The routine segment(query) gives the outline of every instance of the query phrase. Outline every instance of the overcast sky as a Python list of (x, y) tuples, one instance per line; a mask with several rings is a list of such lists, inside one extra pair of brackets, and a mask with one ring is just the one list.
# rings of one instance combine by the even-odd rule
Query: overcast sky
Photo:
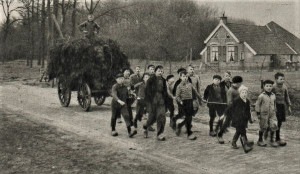
[[(194, 0), (201, 4), (207, 4), (218, 8), (220, 12), (225, 12), (225, 15), (229, 17), (229, 22), (231, 17), (236, 18), (240, 18), (249, 19), (253, 21), (258, 25), (264, 25), (271, 21), (273, 21), (280, 25), (295, 35), (300, 39), (300, 0)], [(0, 7), (0, 21), (2, 22), (4, 18), (3, 10)]]

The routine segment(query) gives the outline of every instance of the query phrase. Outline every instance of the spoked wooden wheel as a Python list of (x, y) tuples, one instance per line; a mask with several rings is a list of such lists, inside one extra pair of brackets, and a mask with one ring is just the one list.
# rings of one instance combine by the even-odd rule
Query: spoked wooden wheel
[(94, 99), (95, 103), (99, 106), (101, 106), (105, 101), (106, 97), (103, 95), (99, 96), (95, 96)]
[(68, 107), (70, 103), (71, 97), (71, 90), (67, 87), (65, 87), (61, 81), (58, 81), (58, 95), (60, 102), (63, 107)]
[(88, 84), (86, 83), (82, 83), (84, 84), (81, 84), (78, 90), (78, 102), (80, 106), (81, 106), (84, 111), (89, 111), (91, 103), (91, 90)]

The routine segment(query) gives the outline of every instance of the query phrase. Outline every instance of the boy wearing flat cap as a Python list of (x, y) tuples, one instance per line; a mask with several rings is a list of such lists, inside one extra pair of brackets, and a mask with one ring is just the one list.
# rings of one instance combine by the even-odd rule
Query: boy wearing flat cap
[(263, 83), (263, 87), (264, 91), (260, 94), (256, 102), (255, 108), (255, 112), (256, 110), (259, 121), (260, 130), (259, 133), (259, 139), (257, 143), (258, 145), (262, 147), (266, 146), (266, 144), (263, 139), (263, 135), (266, 130), (267, 132), (267, 128), (271, 130), (270, 145), (273, 147), (277, 147), (278, 143), (274, 140), (274, 132), (278, 129), (277, 125), (276, 110), (276, 97), (274, 93), (272, 91), (274, 82), (270, 80), (265, 80)]
[[(209, 114), (210, 118), (209, 125), (209, 135), (212, 136), (216, 136), (216, 132), (214, 131), (213, 126), (214, 120), (217, 114), (220, 118), (222, 116), (225, 110), (226, 106), (226, 95), (225, 86), (221, 86), (220, 83), (220, 82), (222, 79), (220, 75), (214, 75), (213, 78), (213, 83), (207, 86), (204, 92), (204, 98), (203, 96), (204, 101), (207, 101), (207, 105), (209, 109)], [(218, 124), (216, 129), (217, 129), (222, 125), (222, 121), (219, 120)]]
[(131, 128), (133, 127), (133, 122), (128, 110), (128, 106), (129, 92), (127, 88), (124, 84), (124, 78), (123, 74), (118, 74), (116, 77), (116, 79), (117, 83), (113, 85), (112, 90), (112, 97), (113, 97), (111, 105), (112, 112), (111, 123), (112, 132), (112, 136), (118, 136), (118, 132), (116, 130), (116, 121), (119, 116), (122, 115), (127, 127), (128, 133), (130, 138), (137, 134), (137, 132), (135, 128), (134, 127), (132, 132)]

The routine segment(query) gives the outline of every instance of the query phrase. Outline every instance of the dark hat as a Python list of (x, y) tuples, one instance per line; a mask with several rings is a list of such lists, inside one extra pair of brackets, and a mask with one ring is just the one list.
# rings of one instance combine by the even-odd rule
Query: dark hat
[(214, 74), (213, 79), (219, 79), (221, 82), (222, 79), (220, 75), (215, 75)]
[(266, 84), (270, 84), (273, 85), (275, 83), (271, 80), (265, 80), (263, 83), (264, 87)]
[(116, 75), (116, 79), (122, 77), (124, 77), (124, 75), (120, 73)]
[(178, 75), (181, 71), (182, 72), (187, 70), (184, 68), (179, 68), (177, 71)]
[(175, 76), (173, 75), (168, 75), (166, 79), (166, 81), (167, 81)]
[(156, 67), (152, 64), (148, 65), (147, 69), (149, 69), (151, 67), (155, 68)]
[(243, 78), (240, 76), (236, 76), (232, 78), (232, 83), (242, 83), (243, 82)]

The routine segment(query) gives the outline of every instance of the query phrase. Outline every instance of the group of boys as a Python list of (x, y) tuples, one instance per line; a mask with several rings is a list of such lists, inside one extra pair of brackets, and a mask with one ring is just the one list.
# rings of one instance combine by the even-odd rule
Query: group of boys
[[(227, 130), (230, 125), (236, 129), (232, 142), (232, 147), (238, 150), (237, 142), (239, 138), (246, 153), (253, 149), (254, 142), (247, 139), (246, 130), (248, 122), (253, 123), (251, 116), (250, 102), (247, 98), (248, 92), (248, 88), (242, 85), (244, 79), (240, 76), (236, 76), (231, 79), (231, 72), (225, 72), (223, 82), (221, 76), (217, 75), (213, 75), (213, 83), (207, 86), (204, 92), (203, 99), (200, 94), (200, 88), (201, 84), (200, 77), (195, 74), (193, 65), (189, 65), (186, 69), (182, 68), (178, 69), (179, 79), (175, 82), (175, 75), (168, 75), (165, 80), (163, 76), (163, 66), (148, 65), (148, 71), (141, 75), (140, 71), (140, 67), (136, 67), (136, 72), (130, 76), (130, 69), (125, 69), (124, 74), (118, 74), (116, 78), (117, 83), (112, 88), (112, 115), (111, 124), (113, 137), (118, 135), (115, 129), (116, 125), (116, 121), (122, 114), (128, 130), (129, 138), (137, 134), (137, 123), (142, 120), (143, 115), (148, 113), (148, 118), (146, 122), (143, 126), (144, 132), (144, 137), (148, 138), (148, 131), (155, 131), (151, 126), (156, 122), (157, 124), (157, 139), (161, 141), (165, 141), (164, 131), (166, 120), (166, 112), (170, 111), (170, 126), (175, 132), (178, 137), (181, 133), (182, 126), (185, 126), (188, 139), (193, 141), (197, 138), (192, 131), (192, 119), (196, 114), (200, 105), (205, 101), (209, 109), (209, 135), (213, 137), (217, 136), (219, 144), (224, 144), (223, 135)], [(285, 120), (285, 110), (290, 109), (291, 103), (289, 97), (287, 88), (284, 84), (284, 74), (280, 73), (275, 73), (275, 82), (266, 79), (263, 83), (263, 91), (259, 96), (256, 102), (255, 107), (260, 126), (258, 146), (266, 146), (265, 140), (270, 132), (270, 145), (274, 147), (287, 145), (280, 137), (280, 129), (282, 124)], [(136, 114), (133, 118), (131, 106), (136, 98)], [(214, 121), (217, 116), (219, 117), (217, 125), (214, 130)], [(175, 116), (175, 109), (174, 102), (178, 105), (178, 112)], [(179, 118), (184, 118), (182, 122), (176, 124)], [(274, 134), (276, 131), (276, 138), (274, 141)]]

